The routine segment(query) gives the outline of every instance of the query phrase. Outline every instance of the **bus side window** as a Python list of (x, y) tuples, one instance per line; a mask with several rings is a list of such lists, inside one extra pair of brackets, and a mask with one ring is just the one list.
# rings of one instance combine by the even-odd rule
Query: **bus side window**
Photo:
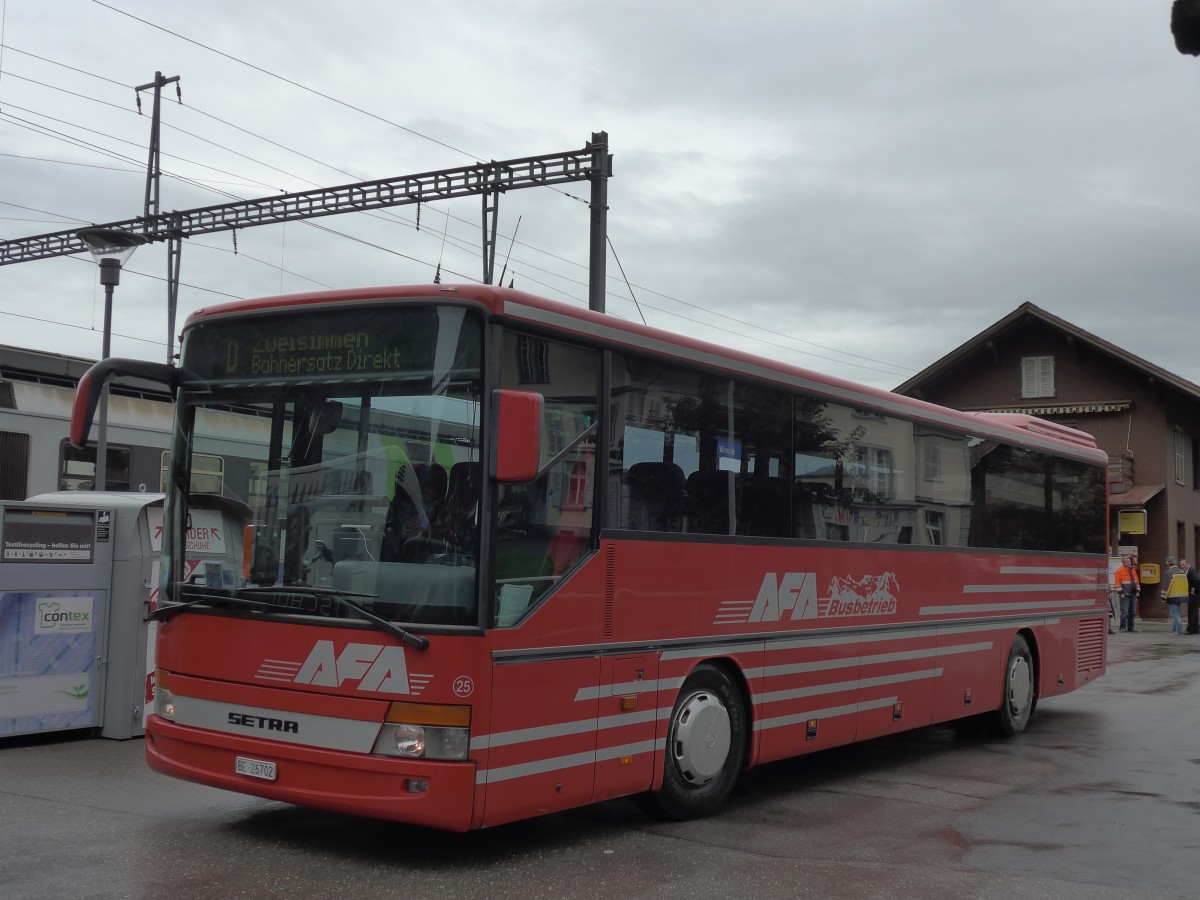
[[(528, 483), (502, 484), (499, 488), (495, 520), (495, 587), (490, 621), (498, 627), (515, 627), (549, 590), (591, 550), (595, 486), (597, 478), (596, 444), (600, 357), (596, 351), (567, 343), (510, 331), (504, 337), (501, 366), (501, 387), (538, 391), (543, 397), (540, 474)], [(447, 508), (454, 506), (456, 464), (452, 472)]]

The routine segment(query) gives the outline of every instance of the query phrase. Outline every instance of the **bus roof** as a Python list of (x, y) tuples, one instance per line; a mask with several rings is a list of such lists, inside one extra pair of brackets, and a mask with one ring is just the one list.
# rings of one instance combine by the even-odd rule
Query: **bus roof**
[(389, 300), (430, 300), (481, 305), (490, 315), (616, 346), (779, 384), (832, 400), (907, 419), (1052, 451), (1100, 465), (1107, 464), (1107, 454), (1098, 449), (1092, 434), (1025, 414), (973, 413), (956, 410), (802, 368), (513, 289), (473, 284), (427, 284), (369, 287), (293, 294), (244, 300), (198, 309), (187, 318), (185, 330), (211, 319), (349, 304), (364, 304)]

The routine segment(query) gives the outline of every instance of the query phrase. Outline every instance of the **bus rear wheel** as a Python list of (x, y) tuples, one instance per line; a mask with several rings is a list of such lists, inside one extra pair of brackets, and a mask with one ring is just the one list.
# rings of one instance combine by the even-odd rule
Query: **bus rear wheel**
[(1017, 634), (1011, 646), (1004, 673), (1002, 704), (993, 715), (992, 729), (998, 736), (1013, 737), (1023, 732), (1036, 705), (1036, 672), (1032, 651), (1025, 637)]
[(727, 673), (717, 666), (705, 664), (696, 668), (684, 683), (672, 712), (667, 740), (662, 787), (652, 798), (657, 811), (672, 819), (681, 820), (704, 817), (716, 811), (731, 793), (745, 764), (746, 754), (746, 714), (741, 692)]

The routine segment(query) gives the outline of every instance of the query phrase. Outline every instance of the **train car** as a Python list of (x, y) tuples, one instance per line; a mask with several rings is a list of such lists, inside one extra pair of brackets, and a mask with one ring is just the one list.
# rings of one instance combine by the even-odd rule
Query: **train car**
[[(82, 449), (71, 447), (68, 438), (71, 408), (78, 379), (93, 364), (92, 360), (24, 348), (0, 346), (0, 499), (19, 500), (38, 494), (61, 490), (90, 490), (95, 483), (95, 442)], [(160, 491), (171, 430), (173, 408), (169, 396), (160, 387), (126, 380), (110, 387), (106, 484), (110, 490)]]

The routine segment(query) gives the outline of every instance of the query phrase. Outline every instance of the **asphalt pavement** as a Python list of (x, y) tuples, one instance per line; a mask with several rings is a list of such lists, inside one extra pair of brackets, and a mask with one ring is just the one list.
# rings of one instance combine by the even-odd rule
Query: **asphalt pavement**
[(72, 737), (0, 741), (0, 896), (17, 900), (80, 898), (269, 898), (584, 897), (927, 898), (1139, 900), (1200, 895), (1194, 874), (1200, 839), (1200, 791), (1195, 772), (1200, 759), (1200, 637), (1171, 637), (1166, 621), (1150, 621), (1110, 638), (1108, 674), (1080, 691), (1041, 703), (1025, 735), (1011, 742), (964, 736), (940, 726), (755, 769), (721, 815), (695, 823), (659, 823), (625, 799), (465, 836), (287, 806), (166, 778), (143, 765), (141, 742)]

